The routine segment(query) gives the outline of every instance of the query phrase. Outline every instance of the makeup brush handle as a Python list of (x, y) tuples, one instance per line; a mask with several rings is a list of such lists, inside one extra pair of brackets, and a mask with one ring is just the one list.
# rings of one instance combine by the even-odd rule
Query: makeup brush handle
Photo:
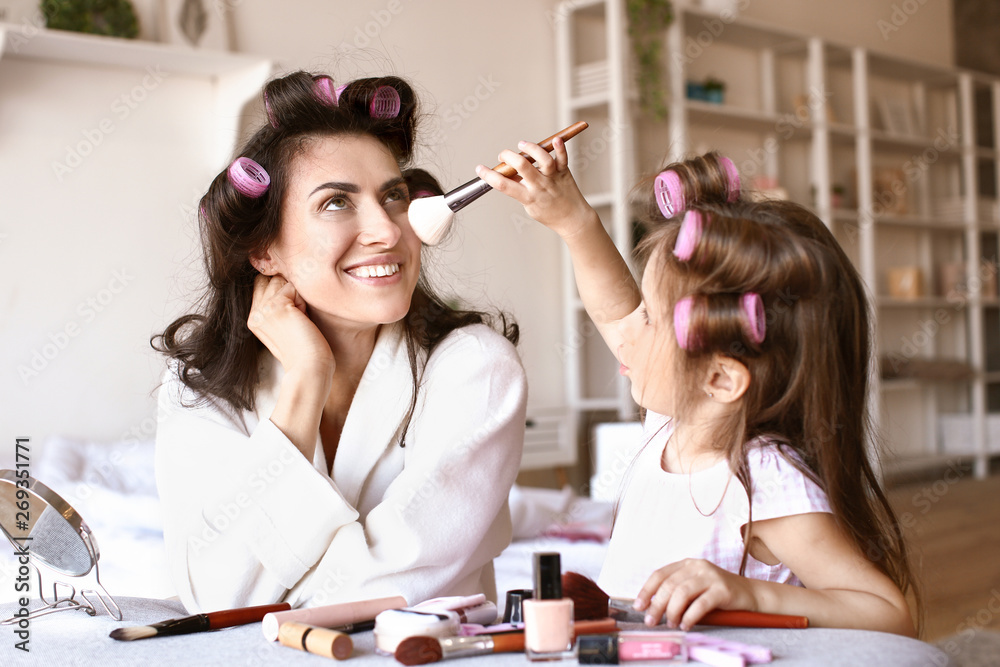
[[(537, 144), (547, 151), (552, 151), (552, 143), (554, 139), (559, 138), (567, 140), (577, 135), (588, 127), (588, 123), (582, 121), (578, 121)], [(493, 169), (509, 178), (516, 176), (517, 174), (516, 170), (504, 162), (502, 162)], [(523, 152), (519, 153), (531, 162), (535, 159)]]
[(808, 617), (738, 610), (713, 610), (705, 615), (698, 623), (702, 625), (733, 627), (776, 628), (804, 629), (809, 627)]
[(209, 628), (213, 630), (259, 622), (269, 613), (273, 613), (291, 610), (290, 603), (277, 603), (273, 604), (211, 612), (207, 613)]

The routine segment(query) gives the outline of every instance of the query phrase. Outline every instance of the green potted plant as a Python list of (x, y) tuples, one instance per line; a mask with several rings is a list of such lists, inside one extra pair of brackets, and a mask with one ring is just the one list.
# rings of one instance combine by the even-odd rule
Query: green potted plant
[(40, 7), (48, 28), (124, 38), (136, 38), (139, 33), (139, 23), (133, 7), (129, 0), (42, 0)]
[(664, 79), (663, 42), (665, 29), (672, 23), (674, 16), (671, 0), (627, 0), (626, 4), (628, 32), (636, 63), (636, 81), (638, 85), (640, 108), (659, 121), (667, 116), (666, 92)]
[(708, 76), (702, 85), (705, 101), (717, 104), (723, 104), (725, 99), (725, 90), (726, 86), (725, 82), (712, 76)]

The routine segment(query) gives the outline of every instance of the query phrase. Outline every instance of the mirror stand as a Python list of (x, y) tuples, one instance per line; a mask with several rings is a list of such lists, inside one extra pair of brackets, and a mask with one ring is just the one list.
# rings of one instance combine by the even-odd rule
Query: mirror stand
[(46, 600), (41, 569), (30, 559), (28, 565), (35, 572), (38, 583), (38, 597), (44, 605), (30, 611), (27, 615), (9, 617), (0, 621), (0, 626), (17, 624), (21, 619), (33, 619), (57, 612), (68, 610), (78, 610), (86, 612), (90, 617), (98, 614), (97, 605), (91, 596), (95, 597), (97, 601), (112, 618), (119, 621), (123, 620), (122, 610), (100, 581), (99, 564), (89, 533), (85, 532), (82, 536), (88, 550), (92, 554), (94, 565), (93, 570), (96, 587), (78, 590), (71, 584), (58, 580), (52, 582), (52, 600)]

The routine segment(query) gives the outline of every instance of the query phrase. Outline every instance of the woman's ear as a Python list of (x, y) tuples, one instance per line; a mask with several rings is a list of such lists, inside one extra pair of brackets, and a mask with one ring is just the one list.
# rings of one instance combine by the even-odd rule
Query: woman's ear
[(251, 265), (261, 274), (269, 276), (273, 276), (277, 273), (272, 256), (270, 254), (269, 250), (265, 250), (260, 253), (251, 254), (249, 258)]
[(750, 384), (750, 374), (746, 366), (733, 358), (716, 353), (712, 358), (705, 377), (704, 390), (712, 400), (722, 403), (731, 403), (737, 401), (743, 396)]

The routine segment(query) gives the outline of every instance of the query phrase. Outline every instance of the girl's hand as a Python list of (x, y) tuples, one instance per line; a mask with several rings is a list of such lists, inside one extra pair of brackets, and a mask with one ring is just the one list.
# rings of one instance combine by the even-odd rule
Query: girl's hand
[(596, 218), (596, 214), (581, 193), (568, 167), (568, 157), (564, 140), (557, 138), (553, 140), (552, 155), (535, 143), (521, 142), (517, 146), (536, 160), (534, 165), (520, 154), (507, 149), (500, 153), (499, 158), (517, 171), (520, 181), (506, 177), (482, 165), (477, 166), (476, 174), (495, 189), (509, 196), (522, 204), (527, 214), (553, 230), (565, 239)]
[(328, 382), (332, 380), (335, 362), (330, 346), (318, 328), (306, 315), (306, 304), (293, 285), (281, 275), (269, 276), (261, 275), (256, 276), (252, 305), (247, 324), (250, 330), (280, 362), (287, 373), (306, 372), (326, 376)]
[(651, 575), (635, 600), (634, 609), (646, 612), (645, 625), (656, 625), (665, 614), (667, 627), (689, 630), (707, 613), (715, 609), (737, 609), (757, 611), (757, 603), (749, 581), (745, 578), (722, 569), (707, 560), (699, 559), (687, 559), (669, 565), (656, 571)]

